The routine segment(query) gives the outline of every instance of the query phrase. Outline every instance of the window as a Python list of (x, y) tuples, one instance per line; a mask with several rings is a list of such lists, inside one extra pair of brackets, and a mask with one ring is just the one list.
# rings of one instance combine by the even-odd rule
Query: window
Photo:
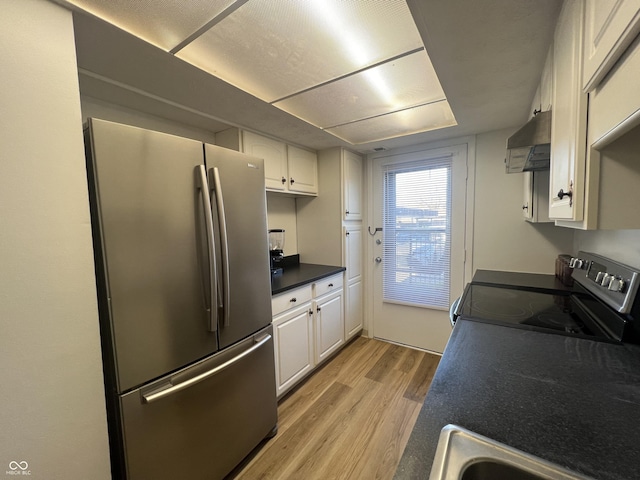
[(383, 167), (384, 182), (383, 205), (383, 301), (430, 308), (449, 308), (451, 235), (451, 195), (452, 155), (407, 163), (387, 165)]

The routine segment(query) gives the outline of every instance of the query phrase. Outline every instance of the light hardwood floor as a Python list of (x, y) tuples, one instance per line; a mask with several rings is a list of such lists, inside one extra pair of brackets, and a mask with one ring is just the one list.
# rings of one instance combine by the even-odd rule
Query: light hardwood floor
[(259, 447), (240, 469), (229, 476), (238, 480), (273, 479), (388, 479), (392, 478), (429, 387), (440, 357), (435, 355), (376, 340), (359, 337), (346, 347), (325, 365), (280, 401), (278, 409), (279, 417), (279, 430), (276, 436)]

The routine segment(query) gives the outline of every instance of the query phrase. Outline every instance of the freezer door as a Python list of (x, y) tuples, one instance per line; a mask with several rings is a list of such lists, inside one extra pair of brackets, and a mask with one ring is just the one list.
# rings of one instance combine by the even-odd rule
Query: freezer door
[(197, 166), (204, 164), (203, 143), (195, 141), (91, 118), (88, 131), (88, 166), (97, 269), (102, 332), (111, 339), (105, 344), (116, 372), (114, 380), (117, 391), (124, 392), (208, 356), (217, 350), (216, 332), (209, 332), (207, 253), (203, 204), (196, 174)]
[(219, 297), (219, 335), (220, 349), (230, 345), (271, 323), (271, 291), (266, 212), (266, 199), (263, 160), (230, 150), (207, 144), (204, 148), (214, 214), (214, 224), (219, 246)]
[(122, 423), (126, 448), (127, 480), (221, 479), (235, 467), (261, 440), (274, 431), (277, 423), (277, 407), (275, 393), (275, 375), (272, 330), (271, 326), (242, 342), (172, 376), (160, 380), (142, 389), (128, 393), (121, 398)]

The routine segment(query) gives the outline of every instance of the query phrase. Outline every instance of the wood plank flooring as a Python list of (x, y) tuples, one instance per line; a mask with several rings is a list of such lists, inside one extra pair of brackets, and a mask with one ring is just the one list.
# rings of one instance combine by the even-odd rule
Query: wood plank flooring
[(260, 446), (229, 478), (240, 480), (273, 479), (368, 479), (392, 479), (438, 364), (440, 356), (376, 340), (359, 337), (346, 347), (325, 365), (280, 401), (278, 409), (279, 417), (279, 429), (277, 435)]

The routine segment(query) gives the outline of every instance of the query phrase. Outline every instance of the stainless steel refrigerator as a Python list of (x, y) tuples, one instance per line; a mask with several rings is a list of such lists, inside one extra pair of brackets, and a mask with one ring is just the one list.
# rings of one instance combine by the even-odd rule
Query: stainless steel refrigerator
[(140, 479), (223, 479), (262, 439), (276, 433), (277, 413), (271, 315), (271, 299), (263, 160), (197, 141), (90, 118), (85, 135), (106, 390), (114, 478)]

